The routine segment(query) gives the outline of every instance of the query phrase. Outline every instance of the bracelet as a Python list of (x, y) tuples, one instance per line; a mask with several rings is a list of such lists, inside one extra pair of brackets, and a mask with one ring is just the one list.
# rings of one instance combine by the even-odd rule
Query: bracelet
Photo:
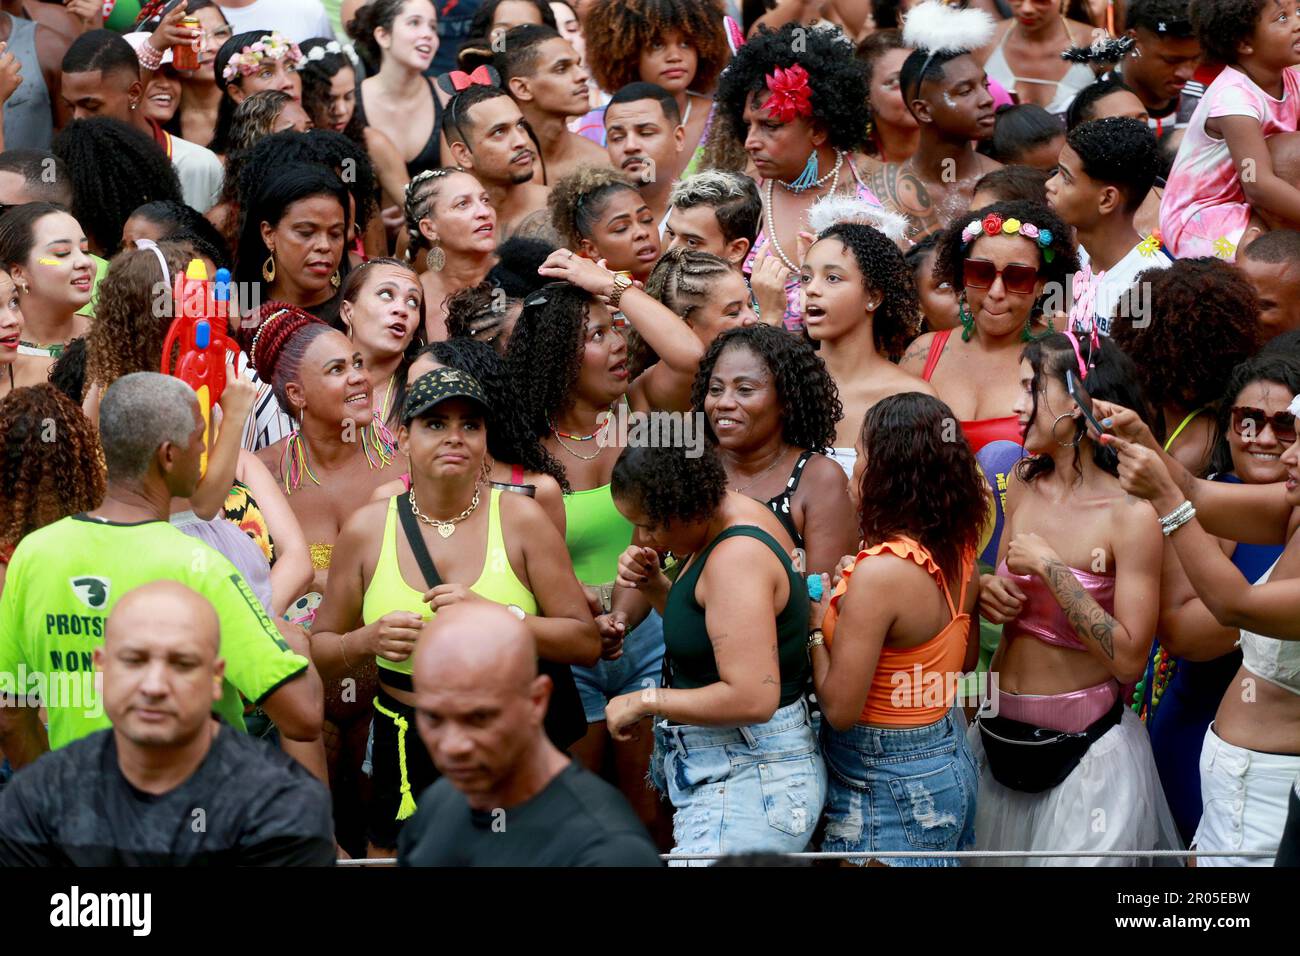
[(812, 648), (825, 645), (825, 638), (822, 628), (815, 628), (810, 632), (810, 636), (807, 645), (808, 652), (811, 653)]
[(1197, 511), (1189, 500), (1184, 500), (1181, 504), (1168, 514), (1159, 519), (1163, 535), (1168, 536), (1195, 517)]
[(349, 672), (352, 668), (346, 652), (346, 637), (350, 635), (350, 632), (346, 632), (339, 636), (341, 650), (345, 666)]
[(159, 70), (163, 56), (163, 52), (154, 47), (146, 40), (136, 52), (141, 66), (144, 69), (152, 72)]

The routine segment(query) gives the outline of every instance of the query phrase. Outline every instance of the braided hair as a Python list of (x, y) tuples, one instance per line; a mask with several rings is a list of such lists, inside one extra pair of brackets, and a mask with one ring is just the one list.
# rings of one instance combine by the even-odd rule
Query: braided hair
[(271, 384), (274, 395), (284, 413), (294, 420), (299, 419), (298, 411), (289, 400), (286, 389), (287, 383), (300, 381), (302, 361), (309, 346), (316, 338), (333, 330), (331, 326), (291, 304), (283, 302), (267, 302), (259, 311), (259, 324), (255, 330), (242, 330), (247, 353), (260, 379)]
[(408, 184), (405, 191), (404, 206), (405, 223), (408, 235), (408, 246), (405, 254), (408, 262), (413, 262), (415, 252), (430, 245), (420, 229), (421, 221), (430, 217), (445, 179), (455, 173), (469, 173), (464, 168), (456, 166), (431, 169), (417, 174)]
[[(709, 301), (713, 283), (733, 271), (730, 263), (715, 255), (682, 247), (667, 250), (655, 265), (646, 282), (645, 291), (681, 318), (688, 326), (692, 325), (692, 314)], [(628, 333), (629, 374), (633, 379), (658, 361), (658, 356), (633, 328)]]

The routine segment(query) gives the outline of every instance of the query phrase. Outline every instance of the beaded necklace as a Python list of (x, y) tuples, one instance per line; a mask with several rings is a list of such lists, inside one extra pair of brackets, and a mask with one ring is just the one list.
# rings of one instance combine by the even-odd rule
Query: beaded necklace
[[(774, 178), (769, 180), (767, 184), (767, 214), (769, 238), (772, 248), (780, 259), (793, 274), (799, 272), (799, 266), (791, 261), (779, 244), (774, 216), (773, 198), (775, 182), (779, 181)], [(831, 183), (828, 195), (833, 195), (838, 187), (840, 171), (843, 163), (844, 153), (836, 149), (837, 161), (830, 175)], [(814, 183), (814, 187), (820, 187), (825, 181), (827, 177), (823, 177)], [(782, 186), (789, 190), (790, 186), (782, 181)]]

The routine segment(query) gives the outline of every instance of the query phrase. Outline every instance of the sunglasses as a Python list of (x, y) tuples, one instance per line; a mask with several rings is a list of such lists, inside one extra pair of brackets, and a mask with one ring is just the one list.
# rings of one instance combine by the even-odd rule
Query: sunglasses
[(1270, 426), (1276, 439), (1280, 443), (1288, 445), (1295, 443), (1297, 436), (1295, 417), (1290, 411), (1280, 411), (1270, 416), (1262, 409), (1251, 407), (1232, 407), (1231, 412), (1233, 429), (1238, 435), (1253, 439), (1260, 435), (1266, 426)]
[(992, 261), (985, 259), (966, 259), (963, 263), (963, 281), (966, 288), (985, 289), (991, 288), (998, 276), (1002, 277), (1005, 290), (1012, 294), (1026, 295), (1034, 292), (1038, 276), (1037, 267), (1021, 264), (1011, 264), (999, 270)]

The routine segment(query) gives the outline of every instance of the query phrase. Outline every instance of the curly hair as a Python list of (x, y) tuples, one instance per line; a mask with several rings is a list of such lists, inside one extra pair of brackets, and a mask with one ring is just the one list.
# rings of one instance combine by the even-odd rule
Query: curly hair
[(894, 243), (873, 227), (856, 223), (838, 223), (821, 232), (817, 240), (838, 239), (851, 253), (862, 275), (867, 290), (881, 293), (882, 300), (873, 317), (873, 341), (878, 352), (892, 358), (900, 356), (906, 347), (920, 332), (920, 304), (913, 272)]
[(17, 545), (28, 534), (65, 517), (93, 509), (102, 502), (107, 487), (104, 457), (97, 430), (85, 417), (80, 407), (52, 384), (41, 384), (15, 389), (0, 402), (0, 485), (6, 492), (0, 499), (0, 552)]
[(475, 379), (492, 398), (493, 404), (488, 416), (487, 440), (488, 452), (497, 461), (520, 466), (529, 471), (547, 474), (556, 479), (566, 493), (570, 490), (563, 468), (544, 447), (529, 426), (523, 405), (508, 373), (505, 362), (490, 345), (467, 338), (454, 338), (424, 346), (417, 355), (429, 355), (442, 365), (465, 372)]
[(1045, 282), (1044, 294), (1035, 306), (1036, 311), (1041, 309), (1043, 301), (1055, 295), (1059, 297), (1070, 275), (1078, 271), (1079, 266), (1070, 228), (1047, 205), (1021, 200), (994, 203), (954, 219), (940, 238), (933, 273), (936, 281), (949, 283), (956, 294), (964, 293), (963, 263), (983, 237), (983, 233), (968, 244), (961, 236), (968, 222), (983, 220), (989, 214), (999, 215), (1004, 221), (1013, 218), (1023, 223), (1031, 223), (1041, 230), (1050, 230), (1053, 255), (1050, 263), (1043, 257), (1043, 246), (1033, 243), (1039, 255), (1039, 275)]
[(711, 90), (730, 53), (723, 24), (723, 10), (717, 0), (597, 0), (588, 10), (583, 26), (587, 47), (587, 64), (601, 89), (613, 91), (643, 78), (639, 71), (640, 56), (674, 31), (697, 52), (697, 67), (689, 88), (699, 93)]
[[(330, 43), (337, 42), (326, 38), (314, 38), (302, 43), (300, 48), (304, 56), (298, 71), (302, 81), (302, 106), (318, 128), (330, 128), (333, 122), (329, 115), (329, 99), (333, 78), (344, 69), (353, 70), (354, 86), (359, 82), (356, 68), (345, 52), (331, 53), (326, 48)], [(354, 108), (352, 116), (342, 133), (356, 143), (363, 144), (365, 123), (362, 108)], [(316, 59), (310, 59), (310, 53), (317, 48), (322, 48), (322, 55)], [(357, 100), (361, 99), (358, 87)]]
[[(763, 361), (772, 377), (781, 414), (783, 440), (791, 446), (824, 454), (834, 445), (837, 423), (843, 419), (843, 409), (836, 384), (809, 340), (772, 326), (759, 324), (727, 330), (716, 338), (703, 357), (691, 391), (691, 405), (695, 412), (702, 414), (710, 380), (717, 362), (726, 349), (746, 349)], [(706, 435), (715, 445), (717, 440), (706, 417)]]
[[(1055, 379), (1065, 387), (1067, 370), (1078, 376), (1080, 360), (1088, 367), (1087, 376), (1081, 384), (1089, 397), (1118, 404), (1133, 410), (1150, 426), (1159, 417), (1154, 415), (1141, 386), (1141, 379), (1133, 360), (1108, 336), (1099, 336), (1095, 347), (1087, 336), (1079, 336), (1073, 341), (1066, 333), (1054, 332), (1028, 343), (1022, 352), (1022, 359), (1029, 362), (1033, 370), (1031, 422), (1039, 415), (1039, 397), (1049, 379)], [(1050, 455), (1036, 455), (1019, 460), (1016, 466), (1019, 477), (1027, 483), (1052, 472), (1056, 466)], [(1118, 474), (1118, 457), (1113, 448), (1090, 441), (1094, 464), (1111, 475)], [(1080, 416), (1075, 421), (1074, 471), (1081, 476), (1080, 453), (1084, 440), (1088, 438), (1086, 421)], [(1058, 412), (1072, 411), (1072, 402)], [(1075, 353), (1076, 340), (1080, 351)]]
[[(159, 370), (163, 341), (172, 320), (171, 309), (161, 308), (159, 292), (169, 287), (158, 258), (151, 249), (126, 249), (113, 258), (101, 283), (95, 320), (87, 333), (86, 384), (98, 384), (105, 390), (121, 376), (134, 372)], [(187, 261), (181, 250), (172, 244), (160, 244), (158, 248), (163, 254), (172, 278), (184, 273)]]
[(746, 135), (743, 113), (751, 98), (766, 91), (766, 78), (778, 67), (787, 68), (797, 63), (808, 72), (811, 92), (812, 118), (824, 125), (830, 146), (846, 151), (860, 148), (867, 140), (867, 114), (864, 108), (869, 92), (866, 65), (854, 57), (851, 44), (837, 31), (803, 28), (795, 21), (774, 32), (762, 26), (738, 51), (720, 78), (715, 98), (719, 114), (732, 136), (743, 141)]
[(1212, 59), (1223, 64), (1236, 64), (1239, 44), (1250, 39), (1267, 4), (1265, 0), (1191, 0), (1190, 15), (1194, 32), (1204, 51)]
[(524, 417), (530, 432), (539, 439), (550, 433), (550, 422), (573, 404), (575, 386), (579, 377), (583, 348), (583, 338), (589, 307), (594, 300), (586, 291), (567, 283), (555, 282), (547, 285), (525, 301), (506, 350), (505, 360), (507, 372), (523, 405)]
[(104, 116), (70, 122), (53, 140), (50, 148), (64, 164), (72, 180), (73, 200), (71, 212), (85, 230), (93, 246), (105, 255), (112, 255), (121, 245), (123, 226), (134, 210), (143, 204), (156, 200), (184, 201), (174, 167), (166, 155), (149, 136), (119, 121)]
[(684, 447), (629, 447), (622, 452), (613, 469), (611, 480), (611, 492), (614, 498), (636, 504), (656, 527), (663, 528), (674, 523), (688, 523), (706, 520), (715, 513), (727, 493), (727, 481), (724, 467), (713, 448), (706, 445), (698, 457), (692, 457)]
[(1287, 351), (1266, 350), (1234, 366), (1228, 379), (1220, 404), (1217, 425), (1220, 438), (1212, 454), (1209, 472), (1229, 474), (1235, 470), (1227, 437), (1231, 425), (1232, 409), (1241, 393), (1250, 385), (1257, 382), (1272, 382), (1284, 386), (1293, 397), (1300, 394), (1300, 356)]
[(600, 219), (608, 199), (617, 192), (627, 190), (635, 192), (636, 188), (626, 176), (609, 166), (581, 166), (574, 172), (562, 178), (551, 188), (547, 202), (553, 228), (566, 248), (577, 249), (582, 239), (591, 239), (593, 227)]
[(1176, 259), (1168, 268), (1147, 270), (1138, 276), (1137, 284), (1148, 287), (1150, 313), (1136, 318), (1116, 315), (1112, 328), (1113, 339), (1137, 363), (1146, 395), (1157, 408), (1173, 407), (1189, 410), (1215, 406), (1224, 393), (1231, 368), (1257, 351), (1259, 301), (1249, 281), (1235, 268), (1216, 258)]
[(292, 96), (282, 90), (263, 90), (249, 96), (235, 108), (230, 131), (229, 147), (231, 151), (248, 149), (255, 143), (273, 131), (273, 127), (286, 105), (294, 101)]
[(860, 435), (866, 463), (859, 488), (861, 532), (864, 546), (872, 546), (906, 535), (927, 549), (946, 577), (952, 579), (962, 573), (966, 562), (977, 552), (987, 513), (988, 484), (967, 441), (952, 441), (948, 432), (956, 416), (942, 400), (917, 392), (905, 392), (881, 399), (867, 412)]
[(1125, 213), (1135, 213), (1150, 191), (1161, 168), (1161, 155), (1155, 134), (1145, 122), (1127, 117), (1109, 117), (1081, 123), (1067, 134), (1067, 144), (1079, 156), (1085, 175), (1103, 183), (1115, 185), (1123, 195)]

